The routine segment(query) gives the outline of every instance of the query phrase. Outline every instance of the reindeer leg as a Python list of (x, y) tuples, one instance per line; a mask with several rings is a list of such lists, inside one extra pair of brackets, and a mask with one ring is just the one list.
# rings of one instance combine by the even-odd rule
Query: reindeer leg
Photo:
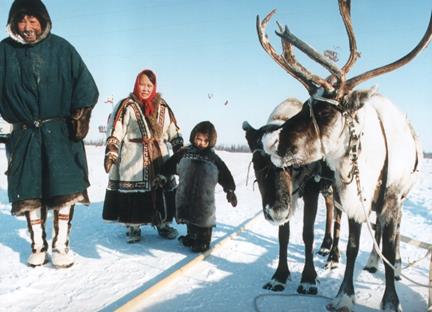
[(304, 204), (303, 233), (303, 239), (305, 246), (305, 263), (302, 275), (301, 282), (296, 291), (301, 294), (310, 294), (315, 295), (318, 291), (316, 284), (317, 284), (317, 274), (314, 266), (313, 259), (314, 226), (317, 210), (319, 190), (316, 185), (310, 183), (305, 187), (305, 191), (303, 196)]
[(347, 249), (346, 253), (347, 255), (347, 262), (345, 270), (344, 277), (336, 298), (332, 300), (332, 302), (327, 305), (327, 309), (333, 311), (353, 311), (352, 307), (355, 302), (355, 295), (353, 283), (353, 276), (356, 258), (358, 254), (360, 237), (362, 224), (356, 222), (352, 219), (349, 219), (349, 235)]
[(290, 272), (288, 267), (287, 256), (287, 247), (288, 247), (290, 231), (289, 222), (288, 222), (283, 225), (279, 227), (278, 235), (279, 241), (279, 261), (278, 266), (276, 271), (273, 275), (271, 280), (263, 286), (264, 289), (268, 289), (274, 291), (283, 291), (285, 288), (286, 282), (290, 277)]
[(395, 280), (398, 281), (401, 279), (400, 274), (401, 276), (402, 263), (401, 265), (400, 246), (400, 219), (397, 225), (396, 242), (396, 255), (395, 262), (394, 267), (395, 265)]
[(334, 207), (335, 215), (333, 234), (333, 242), (332, 247), (328, 256), (326, 265), (325, 266), (326, 269), (333, 269), (337, 267), (338, 267), (339, 262), (340, 254), (338, 246), (340, 237), (340, 231), (341, 221), (342, 211)]
[(325, 235), (322, 243), (320, 248), (318, 252), (318, 254), (322, 256), (326, 256), (330, 253), (330, 249), (332, 246), (332, 237), (331, 233), (332, 231), (333, 215), (334, 211), (333, 196), (332, 194), (328, 194), (324, 196), (326, 208), (326, 220)]
[[(395, 287), (395, 272), (385, 262), (385, 272), (386, 286), (383, 298), (381, 302), (381, 309), (388, 311), (402, 311)], [(383, 226), (383, 254), (389, 262), (393, 265), (395, 264), (396, 253), (397, 237), (398, 233), (397, 226), (397, 222), (393, 219)]]
[[(373, 246), (366, 265), (365, 264), (364, 270), (366, 270), (370, 272), (370, 273), (374, 273), (377, 272), (379, 264), (380, 259), (378, 254), (374, 247), (375, 246)], [(378, 217), (376, 219), (375, 235), (374, 237), (378, 245), (379, 247), (380, 245), (382, 233), (382, 227)]]

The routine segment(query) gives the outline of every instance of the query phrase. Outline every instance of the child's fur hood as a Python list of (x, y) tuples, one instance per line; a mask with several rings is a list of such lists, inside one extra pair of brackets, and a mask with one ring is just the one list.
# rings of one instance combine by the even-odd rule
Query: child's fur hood
[(216, 145), (217, 139), (217, 133), (215, 128), (213, 124), (209, 121), (203, 121), (199, 123), (192, 129), (189, 140), (192, 145), (194, 144), (194, 139), (197, 133), (203, 133), (208, 135), (209, 143), (209, 144), (208, 148), (212, 148)]

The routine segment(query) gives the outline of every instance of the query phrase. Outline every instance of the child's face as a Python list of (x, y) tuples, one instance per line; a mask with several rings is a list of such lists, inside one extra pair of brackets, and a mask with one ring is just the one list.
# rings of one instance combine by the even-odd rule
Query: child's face
[(208, 147), (209, 145), (209, 139), (207, 134), (202, 133), (198, 133), (195, 135), (194, 142), (195, 147), (199, 148), (200, 149), (204, 149)]

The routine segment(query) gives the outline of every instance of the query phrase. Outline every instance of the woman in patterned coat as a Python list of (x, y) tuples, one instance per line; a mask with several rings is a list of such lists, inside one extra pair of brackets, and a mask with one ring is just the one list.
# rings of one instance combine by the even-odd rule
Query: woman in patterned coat
[(177, 230), (168, 225), (172, 220), (174, 212), (175, 181), (174, 177), (163, 189), (151, 183), (159, 173), (162, 165), (169, 156), (168, 143), (172, 146), (174, 152), (184, 145), (176, 120), (172, 111), (160, 94), (156, 92), (156, 75), (152, 71), (147, 69), (139, 73), (136, 79), (134, 90), (128, 97), (117, 104), (108, 123), (105, 161), (104, 162), (105, 170), (110, 175), (104, 203), (103, 214), (103, 220), (122, 222), (128, 227), (128, 242), (131, 243), (140, 241), (140, 225), (145, 224), (155, 225), (160, 235), (165, 238), (172, 239), (178, 235)]

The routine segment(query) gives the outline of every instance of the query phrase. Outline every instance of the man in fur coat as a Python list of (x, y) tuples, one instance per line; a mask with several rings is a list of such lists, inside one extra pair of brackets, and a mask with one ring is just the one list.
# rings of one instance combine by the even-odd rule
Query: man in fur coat
[(197, 124), (192, 130), (190, 136), (190, 146), (182, 148), (164, 163), (163, 175), (175, 174), (179, 174), (179, 183), (175, 199), (176, 205), (176, 218), (178, 223), (183, 223), (187, 224), (187, 235), (179, 238), (183, 245), (187, 247), (191, 247), (193, 252), (202, 252), (208, 250), (211, 242), (212, 228), (216, 225), (215, 204), (215, 188), (218, 183), (222, 186), (224, 191), (227, 195), (227, 200), (231, 203), (234, 208), (237, 204), (237, 199), (234, 192), (236, 187), (231, 173), (226, 165), (218, 155), (214, 152), (214, 148), (217, 138), (217, 133), (213, 124), (208, 121), (204, 121)]
[(0, 42), (0, 115), (14, 127), (6, 146), (8, 157), (8, 194), (12, 207), (12, 214), (18, 216), (25, 215), (32, 242), (32, 252), (28, 260), (29, 266), (40, 266), (48, 261), (48, 245), (44, 227), (48, 208), (53, 210), (53, 231), (51, 260), (55, 267), (70, 267), (74, 261), (69, 246), (69, 237), (74, 207), (76, 203), (90, 204), (86, 190), (89, 186), (86, 158), (83, 139), (87, 133), (91, 111), (98, 99), (98, 89), (89, 71), (74, 47), (64, 39), (51, 33), (52, 22), (45, 6), (40, 0), (14, 0), (10, 10), (7, 25), (9, 37)]

